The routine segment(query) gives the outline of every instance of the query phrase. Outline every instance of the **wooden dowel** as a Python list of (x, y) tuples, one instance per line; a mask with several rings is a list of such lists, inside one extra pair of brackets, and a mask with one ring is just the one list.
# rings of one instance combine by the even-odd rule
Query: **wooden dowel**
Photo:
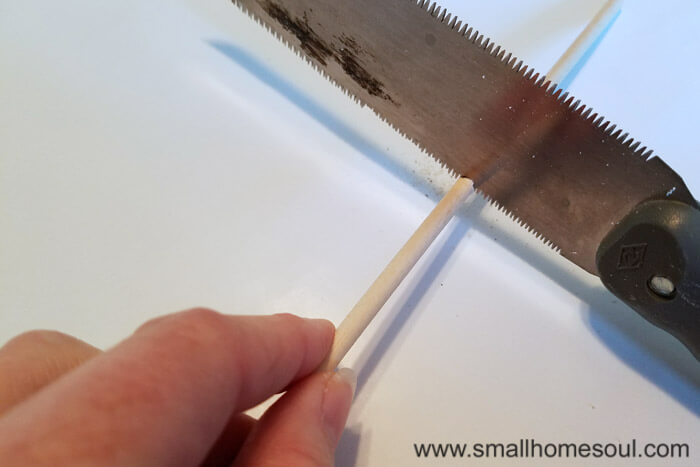
[(548, 79), (555, 83), (561, 83), (575, 67), (608, 26), (613, 19), (617, 16), (621, 9), (623, 0), (608, 0), (604, 5), (566, 51), (553, 66), (547, 75)]
[(453, 216), (456, 210), (472, 191), (472, 184), (471, 180), (461, 177), (453, 186), (394, 257), (349, 313), (337, 329), (331, 351), (325, 362), (321, 365), (321, 369), (327, 370), (335, 368), (390, 296)]
[[(472, 192), (473, 181), (461, 176), (449, 191), (395, 256), (338, 327), (330, 353), (319, 369), (323, 371), (335, 369), (339, 363), (408, 273), (453, 216), (456, 210)], [(547, 77), (557, 84), (567, 76), (620, 10), (623, 0), (609, 0), (551, 69)]]

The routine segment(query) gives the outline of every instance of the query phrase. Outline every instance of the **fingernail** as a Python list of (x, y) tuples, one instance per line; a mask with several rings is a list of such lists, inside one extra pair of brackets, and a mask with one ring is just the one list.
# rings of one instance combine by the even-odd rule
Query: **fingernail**
[(342, 368), (335, 371), (328, 381), (325, 390), (322, 405), (323, 418), (325, 427), (330, 441), (333, 447), (336, 445), (343, 431), (354, 395), (357, 382), (357, 378), (355, 372), (348, 368)]
[(340, 368), (335, 371), (334, 377), (338, 378), (349, 385), (351, 389), (353, 397), (356, 389), (357, 381), (357, 375), (352, 369), (348, 368)]

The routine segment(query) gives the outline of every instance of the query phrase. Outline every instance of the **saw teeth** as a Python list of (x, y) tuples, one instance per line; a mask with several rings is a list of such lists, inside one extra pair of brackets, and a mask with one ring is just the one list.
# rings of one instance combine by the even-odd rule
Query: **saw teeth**
[[(622, 145), (626, 145), (646, 160), (653, 156), (653, 151), (643, 148), (638, 150), (640, 144), (628, 137), (628, 133), (622, 134), (622, 130), (606, 121), (601, 127), (604, 117), (592, 114), (593, 108), (588, 108), (578, 100), (574, 101), (574, 97), (557, 90), (557, 85), (538, 73), (501, 47), (465, 22), (452, 15), (434, 1), (428, 0), (406, 0), (430, 15), (452, 31), (478, 47), (483, 48), (505, 67), (537, 87), (542, 88), (546, 97), (554, 97), (561, 105), (569, 107), (573, 117), (585, 119), (597, 129)], [(326, 71), (324, 67), (319, 65), (307, 55), (298, 45), (290, 43), (261, 19), (252, 14), (240, 0), (231, 0), (253, 19), (285, 44), (346, 95), (362, 106), (366, 105), (362, 100), (335, 81)], [(375, 111), (378, 116), (400, 135), (409, 140), (419, 148), (421, 152), (435, 160), (453, 176), (457, 176), (453, 169), (446, 166), (442, 160), (438, 159), (425, 148), (422, 143), (398, 128), (390, 121)], [(502, 210), (529, 231), (533, 230), (526, 222), (477, 187), (476, 191), (490, 203)], [(537, 237), (542, 239), (545, 244), (559, 252), (562, 250), (538, 232)]]
[[(465, 23), (460, 27), (461, 21), (456, 22), (457, 17), (440, 8), (435, 1), (428, 9), (430, 1), (426, 0), (408, 0), (429, 11), (433, 16), (437, 16), (441, 11), (440, 20), (444, 20), (451, 29), (455, 29), (460, 35), (464, 36), (477, 46), (483, 48), (505, 65), (528, 80), (533, 81), (536, 86), (545, 88), (545, 93), (561, 102), (575, 112), (579, 112), (583, 119), (589, 120), (590, 124), (607, 133), (612, 133), (616, 128), (615, 124), (609, 127), (610, 122), (605, 120), (604, 116), (595, 113), (591, 116), (593, 109), (581, 104), (580, 99), (573, 102), (574, 96), (569, 97), (569, 93), (562, 93), (560, 89), (543, 75), (534, 72), (534, 68), (529, 68), (510, 53), (506, 54), (506, 50)], [(628, 134), (620, 138), (624, 141)], [(632, 139), (624, 143), (633, 143)]]
[(477, 187), (473, 189), (490, 205), (509, 219), (516, 223), (519, 227), (524, 229), (543, 245), (557, 254), (561, 254), (561, 251), (554, 243), (547, 239), (544, 235), (540, 233), (513, 212), (508, 209), (495, 199)]
[[(511, 53), (506, 54), (506, 50), (470, 26), (453, 15), (435, 1), (427, 0), (407, 0), (422, 9), (449, 28), (454, 30), (478, 47), (482, 47), (505, 65), (526, 79), (533, 81), (536, 86), (545, 88), (547, 95), (551, 95), (557, 99), (563, 101), (568, 97), (568, 93), (562, 95), (557, 91), (556, 84), (548, 80), (545, 76), (535, 72), (534, 68), (529, 67)], [(592, 108), (586, 108), (578, 99), (572, 106), (571, 99), (563, 104), (574, 110), (584, 112), (580, 115), (585, 119), (589, 118)], [(294, 51), (303, 58), (328, 79), (332, 80), (323, 70), (318, 68), (315, 63), (311, 61), (299, 50)], [(237, 0), (231, 0), (243, 9), (260, 24), (266, 27), (268, 31), (274, 32), (261, 20), (250, 14), (245, 7)], [(600, 120), (590, 122), (595, 126), (600, 126)], [(347, 93), (356, 101), (362, 103), (357, 97)], [(610, 133), (615, 129), (614, 125), (609, 129)], [(622, 138), (622, 141), (629, 135), (625, 134)], [(275, 33), (274, 35), (280, 39), (283, 39)], [(287, 46), (291, 45), (284, 41)]]

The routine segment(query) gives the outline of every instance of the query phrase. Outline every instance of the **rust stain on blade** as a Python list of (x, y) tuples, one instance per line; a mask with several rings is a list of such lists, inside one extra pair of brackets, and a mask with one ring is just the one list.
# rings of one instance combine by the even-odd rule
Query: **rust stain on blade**
[(301, 16), (292, 14), (282, 6), (270, 0), (267, 0), (262, 4), (264, 11), (286, 31), (292, 34), (299, 41), (299, 45), (306, 54), (324, 67), (328, 65), (328, 60), (332, 59), (339, 64), (347, 75), (370, 95), (375, 96), (395, 104), (392, 98), (385, 92), (383, 83), (366, 70), (362, 63), (362, 56), (364, 52), (355, 39), (342, 34), (329, 41), (325, 41), (317, 34), (309, 23), (308, 13), (304, 11)]
[(279, 23), (284, 29), (292, 34), (299, 40), (300, 46), (309, 56), (319, 62), (323, 66), (327, 65), (326, 59), (334, 53), (328, 46), (313, 30), (308, 23), (308, 17), (305, 12), (301, 18), (292, 16), (286, 9), (270, 1), (264, 2), (264, 9), (270, 17)]
[(599, 244), (612, 227), (644, 200), (672, 199), (696, 205), (682, 179), (665, 163), (602, 118), (568, 96), (478, 32), (453, 18), (433, 2), (425, 0), (232, 0), (285, 41), (343, 89), (455, 173), (474, 179), (476, 189), (570, 260), (591, 273), (597, 274), (595, 256)]

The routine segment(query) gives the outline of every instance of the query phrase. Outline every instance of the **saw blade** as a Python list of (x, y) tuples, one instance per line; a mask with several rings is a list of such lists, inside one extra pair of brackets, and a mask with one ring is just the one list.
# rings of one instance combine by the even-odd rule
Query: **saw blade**
[(433, 3), (425, 0), (232, 0), (361, 103), (370, 107), (383, 119), (455, 173), (473, 179), (477, 189), (491, 201), (558, 250), (560, 254), (593, 274), (597, 274), (595, 259), (598, 246), (609, 230), (641, 202), (650, 199), (673, 199), (696, 205), (682, 179), (664, 162), (593, 111), (566, 94), (510, 54)]

